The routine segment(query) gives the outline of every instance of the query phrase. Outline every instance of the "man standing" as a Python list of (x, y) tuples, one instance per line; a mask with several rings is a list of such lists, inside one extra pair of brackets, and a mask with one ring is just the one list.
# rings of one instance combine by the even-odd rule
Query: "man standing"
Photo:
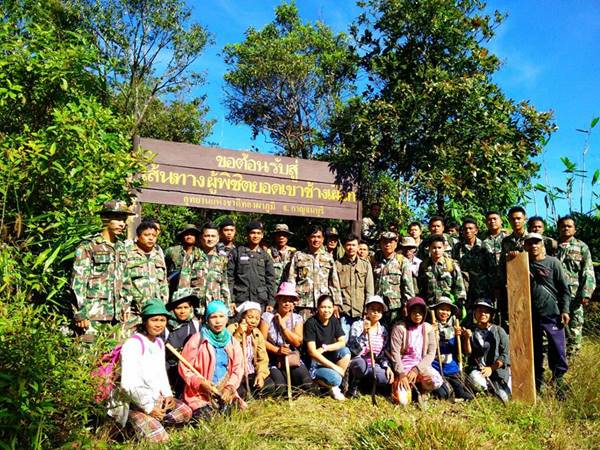
[(379, 219), (381, 211), (381, 205), (377, 203), (373, 203), (370, 208), (369, 215), (363, 217), (362, 222), (361, 233), (362, 241), (367, 243), (371, 247), (375, 245), (377, 241), (380, 229)]
[(419, 269), (422, 262), (422, 260), (416, 256), (417, 245), (413, 237), (408, 236), (403, 238), (400, 245), (400, 253), (408, 260), (413, 280), (414, 287), (417, 287)]
[(419, 247), (422, 241), (421, 234), (422, 236), (422, 228), (420, 223), (415, 221), (415, 222), (410, 223), (407, 229), (407, 233), (414, 241), (417, 248)]
[(125, 312), (121, 300), (122, 277), (123, 263), (126, 251), (125, 244), (118, 239), (125, 235), (127, 217), (134, 214), (123, 201), (113, 200), (105, 203), (99, 214), (102, 220), (103, 228), (101, 232), (83, 241), (76, 250), (71, 285), (76, 300), (74, 320), (76, 326), (79, 330), (85, 332), (83, 340), (91, 342), (98, 333), (123, 320)]
[(427, 238), (422, 241), (420, 245), (417, 253), (420, 259), (425, 260), (428, 256), (430, 242), (434, 237), (439, 236), (443, 238), (444, 248), (444, 252), (447, 257), (451, 257), (453, 247), (457, 241), (454, 237), (444, 232), (445, 228), (444, 222), (444, 218), (440, 216), (432, 216), (429, 221), (428, 226), (430, 234)]
[(129, 309), (128, 329), (141, 322), (140, 313), (145, 303), (150, 299), (159, 298), (166, 304), (169, 297), (166, 266), (163, 254), (156, 246), (158, 231), (155, 222), (144, 221), (136, 228), (136, 242), (127, 252), (124, 269), (122, 296)]
[(570, 216), (564, 216), (558, 220), (557, 227), (559, 231), (559, 239), (557, 257), (563, 265), (570, 291), (570, 321), (566, 329), (567, 337), (567, 356), (575, 356), (581, 348), (581, 342), (584, 319), (584, 307), (588, 305), (596, 286), (595, 277), (590, 250), (586, 244), (575, 237), (576, 229), (576, 223), (574, 218)]
[(339, 233), (335, 227), (330, 227), (325, 230), (325, 248), (327, 252), (331, 254), (331, 255), (336, 261), (342, 257), (344, 252), (343, 251), (339, 244)]
[(345, 251), (344, 255), (340, 260), (336, 261), (336, 269), (338, 273), (343, 301), (342, 309), (343, 317), (342, 327), (347, 326), (348, 331), (353, 322), (358, 319), (362, 318), (365, 300), (374, 294), (374, 282), (372, 268), (370, 262), (358, 257), (358, 252), (359, 238), (353, 234), (349, 234), (343, 238), (343, 244)]
[(219, 225), (219, 233), (220, 241), (217, 246), (217, 251), (219, 255), (228, 257), (231, 251), (235, 248), (235, 244), (236, 226), (234, 222), (230, 217), (227, 217), (221, 221)]
[(459, 265), (451, 258), (445, 255), (445, 246), (446, 242), (442, 236), (437, 235), (429, 239), (429, 257), (421, 264), (419, 274), (419, 295), (426, 300), (428, 305), (432, 305), (438, 302), (441, 297), (448, 297), (456, 304), (461, 315), (462, 309), (466, 296), (462, 275)]
[(249, 301), (259, 303), (264, 312), (268, 306), (271, 310), (274, 305), (275, 283), (275, 274), (271, 257), (260, 246), (263, 235), (263, 223), (254, 220), (246, 226), (247, 238), (247, 245), (240, 245), (231, 251), (228, 264), (228, 280), (232, 298), (236, 305)]
[(206, 305), (214, 300), (221, 300), (232, 309), (227, 273), (228, 258), (217, 253), (216, 248), (219, 238), (217, 226), (211, 223), (207, 223), (201, 228), (200, 241), (200, 247), (195, 247), (190, 255), (185, 257), (181, 272), (178, 288), (192, 288), (192, 292), (200, 299), (198, 314), (200, 316), (204, 315)]
[(487, 230), (482, 233), (481, 236), (482, 245), (494, 256), (497, 266), (499, 262), (502, 248), (502, 241), (507, 235), (502, 229), (502, 219), (500, 214), (496, 211), (487, 211), (485, 214), (486, 226)]
[(508, 212), (508, 218), (512, 231), (512, 233), (503, 239), (501, 245), (501, 252), (497, 278), (499, 280), (498, 285), (498, 308), (500, 324), (508, 331), (508, 302), (506, 288), (506, 282), (507, 278), (506, 271), (506, 262), (521, 252), (525, 251), (524, 243), (526, 232), (525, 226), (526, 224), (526, 214), (525, 209), (519, 206), (514, 206)]
[(330, 295), (334, 301), (334, 314), (339, 318), (342, 301), (340, 289), (340, 282), (333, 258), (323, 247), (324, 237), (322, 227), (315, 225), (309, 229), (307, 240), (308, 248), (304, 251), (297, 251), (292, 258), (288, 275), (287, 281), (296, 285), (296, 290), (299, 296), (297, 310), (305, 319), (311, 316), (316, 308), (316, 301), (323, 295)]
[(545, 223), (542, 217), (538, 216), (534, 216), (529, 218), (527, 222), (527, 233), (537, 233), (543, 236), (544, 244), (547, 256), (555, 256), (557, 251), (557, 242), (556, 240), (544, 235), (545, 227)]
[(388, 231), (381, 234), (379, 242), (380, 250), (372, 257), (371, 264), (373, 268), (375, 283), (375, 294), (383, 297), (387, 304), (389, 324), (402, 316), (402, 310), (408, 300), (415, 296), (415, 290), (408, 260), (403, 255), (396, 253), (398, 241), (398, 235)]
[(273, 261), (275, 276), (275, 283), (277, 288), (285, 278), (287, 280), (287, 273), (292, 256), (296, 252), (296, 248), (287, 245), (290, 237), (293, 233), (289, 229), (288, 224), (276, 224), (272, 234), (273, 238), (273, 246), (269, 248), (268, 252)]
[(167, 273), (169, 277), (175, 272), (180, 272), (185, 256), (192, 253), (193, 248), (197, 245), (200, 237), (200, 231), (194, 224), (187, 224), (177, 233), (176, 237), (180, 244), (168, 248), (165, 252), (165, 260), (167, 267)]
[(454, 246), (452, 254), (453, 259), (457, 262), (461, 270), (463, 280), (467, 294), (467, 301), (466, 308), (468, 312), (472, 312), (474, 303), (477, 299), (484, 298), (491, 298), (494, 290), (494, 282), (493, 271), (495, 267), (495, 262), (494, 258), (482, 244), (479, 238), (477, 238), (478, 228), (476, 221), (472, 218), (464, 218), (461, 229), (461, 240)]
[(561, 264), (556, 258), (545, 255), (542, 235), (535, 233), (528, 233), (524, 239), (525, 247), (529, 255), (530, 286), (532, 306), (532, 323), (536, 387), (540, 392), (543, 388), (544, 378), (543, 358), (544, 359), (543, 337), (546, 336), (548, 349), (548, 364), (557, 388), (557, 394), (560, 398), (564, 398), (564, 385), (563, 378), (568, 369), (566, 354), (565, 332), (564, 327), (569, 324), (570, 292)]

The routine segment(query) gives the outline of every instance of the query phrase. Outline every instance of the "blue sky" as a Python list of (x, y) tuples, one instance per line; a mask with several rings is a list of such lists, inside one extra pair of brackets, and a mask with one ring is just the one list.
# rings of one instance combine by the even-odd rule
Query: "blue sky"
[[(576, 162), (581, 162), (586, 136), (576, 128), (586, 129), (594, 117), (600, 115), (600, 1), (590, 0), (496, 0), (488, 2), (488, 8), (507, 12), (508, 16), (489, 45), (490, 49), (502, 59), (504, 65), (494, 78), (506, 95), (518, 101), (527, 99), (539, 110), (553, 110), (558, 130), (552, 137), (540, 161), (543, 165), (539, 182), (565, 187), (560, 156), (566, 156)], [(206, 94), (211, 117), (217, 120), (210, 141), (222, 147), (234, 149), (248, 149), (254, 146), (265, 152), (273, 151), (273, 147), (259, 137), (254, 142), (249, 127), (231, 125), (225, 120), (226, 112), (223, 106), (223, 77), (226, 68), (220, 55), (223, 45), (242, 41), (247, 27), (260, 28), (274, 19), (274, 8), (281, 2), (269, 0), (187, 0), (193, 9), (194, 19), (208, 28), (214, 34), (215, 42), (198, 61), (196, 69), (206, 70), (207, 84), (198, 89), (198, 93)], [(336, 31), (345, 31), (359, 11), (354, 1), (312, 0), (298, 0), (297, 5), (304, 21), (322, 20)], [(591, 173), (600, 166), (600, 123), (591, 135), (585, 166)], [(538, 194), (535, 202), (527, 206), (529, 214), (537, 212), (544, 216), (546, 212), (542, 196)], [(558, 209), (561, 214), (568, 212), (568, 204), (561, 202)], [(589, 210), (589, 185), (583, 208)]]

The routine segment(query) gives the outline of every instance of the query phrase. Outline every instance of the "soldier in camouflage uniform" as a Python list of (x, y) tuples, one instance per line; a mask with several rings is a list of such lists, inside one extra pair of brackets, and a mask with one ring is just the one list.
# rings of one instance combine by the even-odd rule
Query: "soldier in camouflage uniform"
[(543, 240), (546, 253), (547, 256), (556, 256), (557, 248), (558, 245), (556, 240), (550, 237), (544, 235), (545, 227), (545, 223), (542, 217), (538, 216), (534, 216), (529, 218), (527, 222), (527, 233), (537, 233), (543, 236)]
[(287, 245), (289, 238), (293, 234), (289, 229), (288, 224), (276, 224), (272, 234), (273, 238), (273, 246), (268, 249), (269, 254), (273, 260), (273, 264), (275, 272), (275, 276), (276, 288), (280, 285), (283, 280), (287, 279), (289, 265), (293, 255), (297, 250), (293, 247)]
[(118, 239), (125, 234), (127, 216), (134, 215), (124, 202), (115, 200), (105, 203), (100, 213), (104, 226), (101, 232), (83, 241), (76, 250), (71, 285), (76, 301), (74, 319), (77, 328), (85, 332), (84, 340), (89, 341), (93, 340), (96, 334), (122, 321), (125, 313), (121, 300), (122, 272), (126, 249), (125, 243)]
[(567, 280), (571, 295), (570, 312), (570, 321), (566, 329), (567, 337), (567, 356), (575, 355), (580, 350), (584, 318), (584, 307), (588, 305), (596, 286), (591, 254), (587, 245), (580, 240), (575, 238), (576, 226), (574, 218), (570, 216), (566, 216), (559, 219), (557, 225), (559, 232), (559, 241), (557, 253), (557, 257), (562, 263)]
[(461, 312), (466, 298), (466, 293), (461, 271), (459, 265), (451, 258), (445, 255), (445, 239), (441, 236), (434, 236), (429, 241), (429, 257), (422, 262), (419, 271), (419, 295), (427, 301), (428, 305), (432, 305), (438, 302), (441, 297), (444, 296), (451, 298)]
[(465, 218), (461, 227), (462, 237), (460, 241), (454, 246), (452, 256), (460, 267), (467, 295), (466, 308), (468, 312), (472, 312), (475, 301), (481, 298), (492, 298), (494, 289), (495, 276), (494, 271), (496, 266), (494, 257), (482, 244), (479, 238), (477, 238), (478, 228), (477, 224), (473, 218)]
[(231, 252), (235, 247), (235, 243), (236, 227), (235, 223), (230, 217), (226, 217), (220, 222), (219, 227), (219, 232), (220, 240), (216, 246), (216, 250), (219, 255), (228, 257)]
[(498, 319), (505, 330), (508, 331), (507, 322), (508, 324), (508, 301), (506, 289), (507, 278), (506, 271), (506, 264), (507, 260), (513, 258), (519, 253), (526, 251), (524, 246), (526, 231), (526, 214), (525, 209), (519, 206), (514, 206), (508, 212), (508, 219), (513, 232), (502, 240), (500, 260), (498, 267), (499, 292), (498, 293)]
[(377, 244), (379, 235), (381, 230), (380, 225), (379, 219), (381, 211), (381, 204), (375, 203), (371, 205), (368, 216), (363, 217), (361, 227), (361, 237), (362, 241), (368, 244), (371, 249)]
[(485, 216), (486, 220), (486, 226), (487, 230), (481, 233), (482, 246), (486, 248), (490, 254), (494, 256), (496, 272), (497, 270), (500, 259), (502, 247), (502, 241), (507, 235), (502, 228), (502, 219), (500, 214), (496, 211), (487, 211)]
[(388, 231), (381, 234), (380, 239), (380, 250), (371, 258), (371, 264), (373, 268), (375, 285), (375, 294), (383, 297), (387, 304), (388, 308), (387, 316), (388, 324), (401, 317), (403, 308), (408, 300), (416, 295), (409, 260), (401, 254), (396, 253), (398, 238), (398, 234)]
[(167, 271), (169, 278), (173, 273), (181, 271), (184, 259), (186, 255), (192, 253), (193, 248), (198, 245), (198, 243), (200, 236), (200, 231), (194, 224), (187, 224), (178, 232), (176, 237), (180, 244), (168, 248), (165, 252), (165, 260), (167, 267)]
[(136, 229), (136, 243), (128, 249), (124, 263), (123, 286), (121, 294), (123, 301), (128, 307), (129, 316), (127, 326), (129, 330), (141, 322), (141, 311), (148, 300), (158, 298), (166, 304), (169, 298), (169, 294), (166, 265), (162, 251), (156, 245), (158, 230), (155, 223), (144, 221)]
[(444, 222), (444, 218), (440, 216), (432, 216), (429, 221), (428, 226), (430, 234), (427, 238), (422, 241), (418, 248), (417, 255), (421, 260), (425, 260), (428, 256), (429, 250), (429, 244), (431, 239), (436, 236), (440, 236), (443, 238), (444, 246), (444, 255), (451, 258), (453, 246), (456, 244), (457, 240), (454, 236), (444, 233), (445, 227)]
[(216, 300), (221, 300), (233, 310), (233, 305), (231, 301), (227, 275), (228, 257), (217, 254), (216, 247), (219, 237), (217, 226), (209, 223), (204, 225), (201, 230), (200, 247), (195, 247), (191, 254), (186, 256), (182, 268), (178, 288), (192, 288), (193, 293), (199, 297), (200, 303), (197, 314), (203, 317), (207, 303)]
[(308, 247), (306, 251), (297, 251), (292, 258), (286, 282), (295, 283), (299, 299), (296, 308), (299, 314), (306, 318), (313, 314), (316, 308), (316, 301), (323, 295), (330, 295), (334, 302), (334, 314), (339, 318), (341, 308), (343, 303), (340, 288), (340, 283), (333, 258), (323, 247), (324, 238), (323, 229), (319, 226), (312, 226), (307, 239)]

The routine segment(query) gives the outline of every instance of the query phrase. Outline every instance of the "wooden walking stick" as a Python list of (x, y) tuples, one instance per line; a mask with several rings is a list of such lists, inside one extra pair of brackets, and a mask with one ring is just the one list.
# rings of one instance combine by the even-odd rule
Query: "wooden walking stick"
[(242, 342), (241, 342), (243, 361), (244, 377), (246, 389), (245, 397), (247, 399), (252, 396), (249, 383), (248, 372), (247, 367), (248, 369), (247, 351), (246, 347), (247, 343), (247, 337), (244, 331), (242, 338)]
[(210, 386), (211, 401), (213, 404), (212, 406), (216, 409), (220, 408), (218, 404), (214, 404), (213, 396), (221, 400), (221, 394), (216, 386), (196, 370), (191, 363), (184, 358), (170, 343), (166, 343), (165, 346), (175, 356), (190, 370), (204, 382)]
[[(459, 371), (462, 376), (463, 370), (463, 365), (462, 344), (462, 333), (461, 336), (457, 336), (455, 330), (455, 335), (457, 346), (458, 359)], [(458, 319), (454, 316), (455, 322), (456, 323), (458, 323)]]
[(375, 361), (373, 349), (371, 343), (370, 329), (367, 333), (367, 336), (370, 355), (370, 359), (372, 372), (372, 379), (373, 377), (371, 395), (372, 404), (375, 406), (377, 405), (376, 398), (376, 391), (377, 383), (375, 369)]
[(440, 373), (445, 382), (445, 377), (443, 371), (442, 360), (441, 355), (441, 351), (439, 343), (439, 330), (435, 316), (435, 311), (430, 309), (432, 324), (434, 326), (434, 330), (436, 339), (436, 343), (438, 360), (440, 369)]
[(291, 405), (292, 402), (292, 394), (291, 375), (289, 362), (288, 355), (284, 356), (286, 374), (287, 388), (287, 392), (288, 400)]

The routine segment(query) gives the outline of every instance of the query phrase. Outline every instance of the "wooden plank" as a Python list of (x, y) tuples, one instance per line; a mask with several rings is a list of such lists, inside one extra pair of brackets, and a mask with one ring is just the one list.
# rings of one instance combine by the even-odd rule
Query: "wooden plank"
[(527, 252), (522, 252), (507, 262), (507, 284), (510, 333), (510, 351), (512, 383), (512, 399), (535, 404), (536, 398), (532, 328), (532, 309), (530, 289), (528, 256)]

